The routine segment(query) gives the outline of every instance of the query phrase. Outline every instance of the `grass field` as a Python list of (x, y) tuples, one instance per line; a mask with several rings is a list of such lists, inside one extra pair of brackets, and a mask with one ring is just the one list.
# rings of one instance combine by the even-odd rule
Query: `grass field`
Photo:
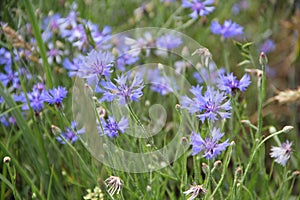
[(300, 159), (300, 53), (300, 4), (299, 0), (283, 1), (275, 0), (261, 1), (239, 0), (155, 0), (151, 1), (83, 0), (48, 0), (2, 0), (0, 4), (0, 155), (2, 161), (0, 168), (0, 199), (156, 199), (230, 199), (264, 199), (293, 200), (300, 199), (299, 183)]

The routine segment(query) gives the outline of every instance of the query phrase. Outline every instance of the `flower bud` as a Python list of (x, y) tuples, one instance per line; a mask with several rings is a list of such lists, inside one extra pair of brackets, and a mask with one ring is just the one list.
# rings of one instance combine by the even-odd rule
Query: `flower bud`
[(6, 165), (7, 164), (11, 162), (11, 158), (9, 156), (5, 156), (3, 159), (3, 161)]
[(259, 60), (261, 66), (262, 65), (266, 65), (268, 62), (268, 60), (266, 54), (263, 52), (261, 52)]
[(270, 126), (269, 129), (269, 133), (271, 134), (277, 132), (276, 128), (274, 126)]
[(60, 135), (62, 132), (60, 128), (54, 125), (52, 125), (51, 128), (53, 134), (56, 135)]
[(214, 167), (218, 169), (222, 167), (222, 161), (221, 160), (217, 160), (214, 164)]
[(282, 130), (286, 133), (287, 133), (291, 132), (294, 128), (295, 127), (289, 125), (284, 127), (283, 128)]
[(209, 170), (209, 166), (205, 163), (202, 163), (202, 171), (206, 174), (208, 174), (210, 169)]

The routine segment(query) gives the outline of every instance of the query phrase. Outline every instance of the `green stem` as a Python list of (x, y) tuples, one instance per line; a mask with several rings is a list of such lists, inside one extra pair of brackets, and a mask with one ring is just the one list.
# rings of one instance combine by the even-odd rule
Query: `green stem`
[(259, 91), (258, 102), (258, 123), (257, 127), (256, 138), (257, 138), (261, 135), (263, 123), (263, 112), (262, 114), (263, 105), (266, 95), (266, 86), (265, 69), (265, 64), (262, 64), (262, 72), (261, 83), (258, 93)]
[[(283, 129), (270, 135), (263, 139), (255, 148), (253, 152), (247, 165), (244, 173), (240, 181), (241, 186), (244, 182), (250, 168), (252, 164), (254, 158), (261, 145), (263, 145), (266, 141), (275, 136), (285, 132), (286, 130)], [(240, 193), (240, 188), (239, 191)]]
[(29, 20), (32, 26), (33, 33), (36, 39), (37, 43), (40, 53), (42, 59), (42, 63), (44, 70), (46, 74), (46, 85), (48, 89), (53, 87), (53, 83), (50, 68), (47, 59), (45, 43), (43, 41), (39, 24), (32, 6), (34, 4), (28, 0), (24, 0), (24, 5), (28, 15)]
[(230, 160), (230, 159), (232, 152), (232, 145), (230, 145), (229, 149), (226, 156), (222, 171), (222, 174), (220, 179), (216, 187), (211, 196), (212, 197), (214, 196), (220, 187), (222, 183), (225, 176), (226, 171), (227, 171)]

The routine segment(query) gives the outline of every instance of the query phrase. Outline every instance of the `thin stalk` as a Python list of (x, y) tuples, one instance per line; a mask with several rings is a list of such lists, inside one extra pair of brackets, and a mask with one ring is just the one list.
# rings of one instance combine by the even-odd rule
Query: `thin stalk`
[(53, 87), (53, 83), (50, 68), (47, 59), (46, 48), (42, 38), (41, 33), (40, 27), (34, 11), (33, 9), (32, 2), (29, 0), (24, 0), (24, 5), (28, 15), (29, 20), (32, 26), (33, 33), (36, 39), (38, 48), (39, 48), (40, 54), (42, 59), (42, 63), (46, 76), (46, 85), (48, 89)]
[[(283, 129), (270, 135), (263, 139), (255, 148), (246, 167), (245, 171), (240, 181), (241, 186), (244, 182), (250, 168), (253, 162), (253, 160), (255, 156), (255, 155), (261, 146), (268, 140), (273, 137), (282, 133), (287, 132), (285, 131), (287, 130)], [(240, 190), (239, 191), (240, 193)]]
[(226, 156), (222, 171), (221, 177), (216, 187), (211, 196), (212, 197), (214, 196), (220, 187), (222, 183), (225, 176), (226, 171), (227, 171), (230, 160), (230, 159), (232, 152), (232, 148), (233, 148), (231, 144), (230, 146)]

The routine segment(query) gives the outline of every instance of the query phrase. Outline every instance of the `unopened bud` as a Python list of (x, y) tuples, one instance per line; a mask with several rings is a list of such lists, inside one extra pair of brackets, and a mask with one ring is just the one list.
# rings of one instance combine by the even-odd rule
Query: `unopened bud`
[(209, 166), (205, 163), (202, 163), (202, 171), (206, 174), (208, 174), (210, 169), (209, 170)]
[(260, 56), (259, 61), (261, 65), (265, 65), (269, 62), (268, 61), (266, 54), (263, 52), (261, 52)]
[(145, 106), (150, 106), (151, 104), (152, 103), (148, 100), (145, 101)]
[(102, 107), (101, 106), (97, 108), (98, 113), (99, 117), (104, 118), (106, 114), (106, 110)]
[(270, 126), (269, 129), (269, 133), (271, 134), (277, 132), (276, 128), (274, 126)]
[(151, 148), (151, 144), (146, 144), (147, 149), (148, 148)]
[(283, 132), (287, 133), (291, 132), (294, 128), (293, 126), (287, 125), (289, 126), (285, 126), (282, 130), (283, 130)]
[(147, 185), (146, 189), (149, 193), (152, 189), (151, 186)]
[(54, 125), (52, 125), (51, 128), (53, 134), (56, 135), (60, 135), (62, 131), (61, 130), (60, 128)]
[(175, 108), (178, 112), (179, 110), (180, 112), (181, 106), (180, 104), (176, 104), (175, 107)]
[(222, 161), (221, 160), (217, 160), (214, 164), (214, 167), (217, 168), (221, 168), (222, 164)]
[(165, 69), (164, 68), (164, 66), (163, 65), (159, 63), (158, 65), (158, 69), (161, 70)]
[(299, 176), (300, 172), (299, 171), (295, 171), (291, 174), (295, 177)]
[(85, 86), (86, 90), (88, 93), (93, 94), (93, 90), (91, 86), (86, 83), (83, 85)]
[(251, 125), (251, 122), (248, 120), (241, 120), (241, 123), (248, 125)]
[(181, 139), (181, 143), (184, 144), (184, 145), (188, 143), (188, 139), (186, 137), (182, 137)]
[(236, 176), (238, 176), (242, 174), (242, 167), (239, 166), (236, 170), (235, 173)]
[(9, 156), (5, 156), (3, 159), (3, 161), (6, 165), (7, 164), (11, 162), (11, 158)]

